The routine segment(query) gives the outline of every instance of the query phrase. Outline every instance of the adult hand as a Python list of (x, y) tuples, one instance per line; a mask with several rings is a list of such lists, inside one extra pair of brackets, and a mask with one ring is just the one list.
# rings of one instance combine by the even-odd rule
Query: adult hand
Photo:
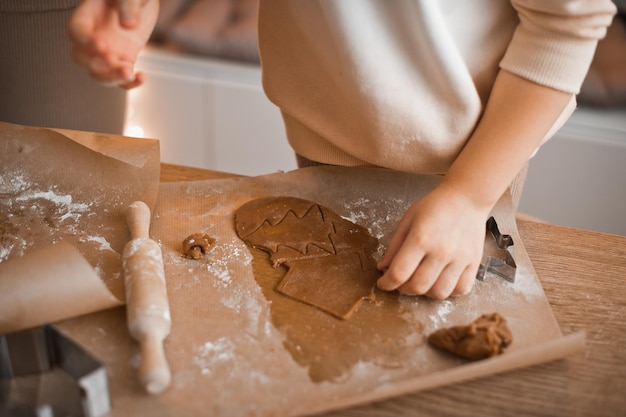
[(83, 0), (73, 14), (68, 27), (68, 33), (73, 45), (72, 56), (77, 63), (87, 68), (91, 76), (98, 81), (128, 89), (141, 85), (145, 79), (145, 74), (134, 72), (134, 64), (141, 49), (145, 46), (156, 23), (159, 7), (158, 0)]
[(488, 216), (488, 210), (474, 208), (471, 202), (461, 196), (446, 190), (437, 188), (411, 206), (400, 221), (384, 256), (377, 267), (385, 272), (378, 282), (379, 288), (390, 291), (395, 289), (404, 294), (425, 295), (439, 299), (466, 294), (471, 290), (481, 261), (485, 232), (485, 222)]

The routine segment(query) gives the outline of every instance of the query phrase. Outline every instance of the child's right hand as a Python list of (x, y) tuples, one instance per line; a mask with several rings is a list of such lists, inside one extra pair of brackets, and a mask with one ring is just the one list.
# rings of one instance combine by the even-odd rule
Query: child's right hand
[(461, 194), (438, 187), (411, 206), (400, 221), (391, 239), (386, 252), (378, 267), (384, 273), (378, 282), (378, 288), (389, 291), (396, 290), (402, 293), (413, 295), (424, 295), (438, 299), (467, 294), (473, 286), (481, 259), (484, 242), (485, 224), (490, 209), (476, 207)]

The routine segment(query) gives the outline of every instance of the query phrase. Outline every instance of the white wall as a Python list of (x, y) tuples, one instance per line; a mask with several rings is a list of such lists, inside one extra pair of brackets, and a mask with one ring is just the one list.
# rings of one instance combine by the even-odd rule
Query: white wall
[(602, 110), (579, 108), (556, 136), (543, 146), (531, 161), (530, 168), (520, 205), (520, 211), (540, 218), (551, 223), (617, 234), (626, 235), (626, 109)]
[(143, 137), (159, 139), (161, 143), (161, 160), (165, 162), (249, 175), (257, 175), (296, 168), (295, 156), (287, 143), (279, 111), (266, 97), (261, 88), (261, 74), (258, 66), (229, 63), (178, 55), (154, 49), (147, 49), (138, 60), (137, 68), (147, 73), (148, 80), (145, 85), (130, 92), (126, 134), (138, 136), (138, 127), (143, 130)]

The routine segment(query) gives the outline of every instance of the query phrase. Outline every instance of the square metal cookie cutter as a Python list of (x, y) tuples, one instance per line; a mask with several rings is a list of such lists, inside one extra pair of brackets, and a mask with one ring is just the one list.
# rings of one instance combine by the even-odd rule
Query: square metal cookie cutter
[(24, 416), (49, 417), (58, 416), (87, 417), (101, 417), (111, 410), (106, 371), (102, 364), (77, 344), (51, 325), (0, 335), (0, 416)]
[(512, 283), (515, 283), (516, 271), (516, 264), (511, 252), (511, 248), (514, 244), (513, 239), (510, 235), (501, 233), (494, 217), (490, 217), (486, 223), (486, 232), (483, 256), (477, 275), (477, 279), (484, 280), (488, 272), (493, 273)]

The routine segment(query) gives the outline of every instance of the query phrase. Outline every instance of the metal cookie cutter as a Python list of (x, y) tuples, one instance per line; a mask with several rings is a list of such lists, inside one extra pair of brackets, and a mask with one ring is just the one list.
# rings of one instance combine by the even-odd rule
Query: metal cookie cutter
[(51, 325), (38, 328), (0, 335), (0, 416), (18, 416), (49, 417), (58, 416), (87, 417), (100, 417), (110, 412), (110, 402), (106, 372), (103, 366), (80, 346), (68, 338)]
[(503, 278), (512, 283), (515, 283), (516, 269), (516, 264), (509, 248), (514, 245), (513, 239), (510, 235), (501, 233), (494, 217), (490, 217), (487, 221), (486, 226), (486, 232), (483, 256), (477, 275), (477, 279), (484, 280), (487, 272), (493, 273)]

